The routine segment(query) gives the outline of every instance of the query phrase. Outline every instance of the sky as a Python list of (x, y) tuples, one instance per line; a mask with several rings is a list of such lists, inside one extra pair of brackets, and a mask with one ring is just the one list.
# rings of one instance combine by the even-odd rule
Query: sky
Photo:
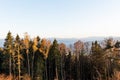
[(10, 31), (11, 31), (13, 36), (17, 36), (15, 35), (18, 34), (22, 37), (23, 37), (25, 32), (27, 32), (32, 38), (37, 36), (37, 35), (43, 38), (48, 38), (52, 37), (57, 38), (81, 38), (97, 36), (97, 37), (102, 36), (106, 37), (107, 36), (120, 36), (120, 0), (0, 0), (0, 38), (5, 38), (9, 30)]

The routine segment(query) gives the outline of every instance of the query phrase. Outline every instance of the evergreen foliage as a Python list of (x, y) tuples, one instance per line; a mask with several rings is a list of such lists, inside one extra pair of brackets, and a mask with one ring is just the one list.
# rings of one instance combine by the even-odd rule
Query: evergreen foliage
[(89, 49), (90, 45), (88, 45), (88, 43), (80, 41), (80, 40), (76, 42), (71, 46), (75, 46), (72, 48), (67, 46), (63, 43), (58, 43), (56, 39), (55, 39), (52, 44), (49, 40), (45, 39), (41, 39), (38, 35), (35, 39), (30, 39), (29, 35), (25, 33), (25, 36), (22, 40), (18, 35), (14, 38), (11, 33), (10, 31), (9, 31), (5, 39), (4, 45), (5, 46), (0, 48), (0, 72), (1, 76), (3, 76), (2, 74), (8, 75), (9, 76), (11, 80), (25, 80), (25, 78), (27, 78), (33, 80), (119, 80), (120, 66), (120, 43), (119, 41), (115, 41), (111, 38), (109, 39), (105, 39), (104, 44), (100, 44), (98, 41), (92, 42), (92, 44), (90, 50)]

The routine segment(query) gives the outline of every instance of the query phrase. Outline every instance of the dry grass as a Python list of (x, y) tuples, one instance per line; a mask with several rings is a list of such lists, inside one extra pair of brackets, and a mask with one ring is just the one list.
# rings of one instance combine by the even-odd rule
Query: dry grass
[[(4, 74), (0, 74), (0, 80), (19, 80), (18, 77), (19, 76), (14, 77), (12, 76), (8, 76)], [(120, 80), (120, 72), (119, 71), (115, 71), (113, 76), (112, 77), (112, 78), (107, 79), (109, 80)], [(20, 78), (22, 78), (22, 80), (31, 80), (31, 78), (26, 74)], [(98, 78), (97, 80), (103, 80), (99, 78)], [(57, 80), (56, 78), (55, 80)]]
[(120, 72), (119, 71), (115, 71), (113, 76), (111, 80), (120, 80)]
[[(1, 74), (0, 76), (0, 80), (19, 80), (17, 75), (16, 77), (10, 76), (6, 76), (8, 75)], [(25, 75), (21, 77), (22, 79), (23, 80), (31, 80), (29, 76), (27, 75)]]
[[(114, 71), (114, 73), (112, 77), (110, 79), (110, 77), (106, 79), (103, 80), (120, 80), (120, 72), (118, 71)], [(104, 79), (98, 78), (97, 79), (97, 80), (102, 80)], [(95, 79), (95, 80), (96, 80), (96, 79)]]
[(11, 76), (7, 76), (3, 74), (0, 75), (0, 80), (12, 80), (14, 78)]

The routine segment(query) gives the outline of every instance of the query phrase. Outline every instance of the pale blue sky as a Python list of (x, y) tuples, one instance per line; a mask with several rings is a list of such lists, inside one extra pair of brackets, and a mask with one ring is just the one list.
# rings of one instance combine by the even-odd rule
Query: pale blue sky
[(6, 35), (9, 30), (11, 31), (14, 36), (18, 33), (21, 36), (23, 36), (25, 32), (28, 32), (31, 37), (38, 35), (41, 37), (46, 37), (65, 38), (79, 38), (95, 36), (120, 36), (120, 0), (0, 0), (0, 38), (5, 38)]

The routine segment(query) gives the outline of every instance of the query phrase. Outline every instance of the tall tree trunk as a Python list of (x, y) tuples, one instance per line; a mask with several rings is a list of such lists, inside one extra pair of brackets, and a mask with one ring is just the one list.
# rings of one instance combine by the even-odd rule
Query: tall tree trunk
[(70, 80), (72, 80), (71, 77), (71, 57), (70, 60)]
[(45, 71), (46, 80), (48, 80), (48, 78), (47, 71), (48, 73), (47, 68), (47, 59), (45, 59), (45, 69), (46, 73)]
[(15, 60), (13, 56), (13, 79), (15, 79)]
[(63, 69), (62, 58), (62, 54), (61, 57), (61, 79), (64, 80), (63, 77)]
[(30, 75), (30, 68), (29, 57), (29, 52), (27, 48), (27, 61), (28, 73), (29, 77)]
[(59, 80), (58, 77), (58, 73), (57, 66), (58, 68), (57, 63), (57, 59), (55, 57), (55, 72), (56, 76), (55, 76), (54, 80)]
[(10, 53), (9, 62), (9, 70), (10, 80), (11, 80), (12, 73), (10, 72), (12, 71), (11, 68), (11, 55)]
[(18, 77), (19, 79), (17, 80), (21, 80), (21, 65), (20, 58), (21, 60), (19, 48), (18, 49)]
[(33, 68), (34, 62), (34, 56), (35, 52), (33, 52), (32, 60), (32, 64), (31, 68), (32, 72), (31, 76), (33, 80), (34, 70), (34, 66)]
[(21, 65), (20, 60), (19, 58), (18, 63), (19, 61), (18, 70), (18, 74), (19, 80), (21, 80), (21, 74), (20, 76), (21, 72), (21, 70), (20, 63)]
[(57, 65), (56, 68), (56, 75), (55, 80), (60, 80), (58, 78), (58, 74)]

